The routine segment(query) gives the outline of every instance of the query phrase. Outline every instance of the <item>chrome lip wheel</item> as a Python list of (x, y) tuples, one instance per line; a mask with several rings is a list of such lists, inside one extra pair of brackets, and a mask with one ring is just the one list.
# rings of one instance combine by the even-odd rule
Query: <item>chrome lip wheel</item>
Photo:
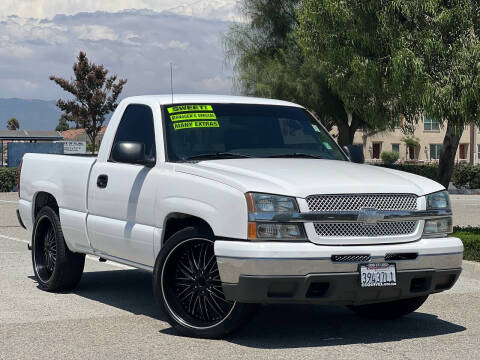
[(38, 276), (42, 281), (47, 282), (51, 277), (54, 271), (57, 257), (57, 245), (55, 232), (52, 224), (46, 215), (39, 222), (35, 230), (35, 243), (34, 254), (35, 266)]
[(173, 315), (181, 322), (188, 326), (196, 328), (207, 328), (218, 324), (228, 317), (236, 304), (232, 301), (226, 300), (224, 296), (217, 264), (213, 248), (213, 241), (206, 239), (190, 239), (181, 243), (174, 248), (166, 259), (163, 267), (162, 284), (163, 291), (166, 302)]

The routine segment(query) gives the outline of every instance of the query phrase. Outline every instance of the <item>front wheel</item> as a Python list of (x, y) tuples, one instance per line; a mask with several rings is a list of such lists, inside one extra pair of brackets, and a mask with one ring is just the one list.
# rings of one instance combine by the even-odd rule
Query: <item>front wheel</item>
[(388, 320), (396, 319), (409, 314), (417, 310), (427, 299), (429, 295), (404, 299), (387, 302), (354, 306), (348, 306), (349, 309), (362, 316), (373, 319)]
[(249, 319), (255, 308), (253, 304), (243, 304), (227, 300), (224, 295), (214, 251), (214, 242), (208, 232), (193, 227), (189, 227), (178, 232), (168, 239), (156, 260), (153, 277), (153, 285), (155, 296), (172, 327), (184, 335), (193, 337), (212, 338), (217, 338), (227, 335), (238, 328)]

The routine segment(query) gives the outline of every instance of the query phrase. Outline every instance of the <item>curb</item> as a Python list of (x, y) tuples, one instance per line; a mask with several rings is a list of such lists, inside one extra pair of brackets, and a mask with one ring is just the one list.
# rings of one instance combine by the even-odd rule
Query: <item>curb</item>
[(480, 280), (480, 263), (478, 262), (463, 260), (462, 265), (462, 274), (467, 277), (475, 279)]

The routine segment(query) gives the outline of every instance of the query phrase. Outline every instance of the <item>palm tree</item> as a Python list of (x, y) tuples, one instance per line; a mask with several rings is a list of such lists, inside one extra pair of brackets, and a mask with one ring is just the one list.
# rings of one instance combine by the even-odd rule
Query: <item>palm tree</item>
[(20, 126), (19, 125), (19, 121), (15, 118), (13, 117), (9, 119), (7, 123), (7, 129), (10, 130), (18, 130)]

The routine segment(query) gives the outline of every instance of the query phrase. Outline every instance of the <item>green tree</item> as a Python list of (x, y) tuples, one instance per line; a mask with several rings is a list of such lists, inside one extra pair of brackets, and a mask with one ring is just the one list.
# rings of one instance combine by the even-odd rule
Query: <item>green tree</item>
[[(74, 75), (74, 79), (68, 80), (54, 76), (50, 76), (50, 79), (56, 83), (66, 91), (72, 94), (75, 99), (67, 100), (58, 99), (57, 106), (63, 111), (62, 118), (68, 122), (72, 122), (77, 124), (84, 129), (92, 144), (94, 144), (98, 134), (101, 129), (107, 114), (115, 110), (118, 104), (117, 100), (127, 81), (126, 79), (117, 79), (116, 75), (108, 77), (108, 70), (102, 65), (97, 65), (89, 61), (85, 53), (81, 51), (78, 56), (77, 61), (73, 66)], [(94, 151), (94, 147), (92, 147), (92, 154)]]
[(18, 130), (20, 127), (19, 122), (16, 118), (12, 117), (7, 122), (7, 129), (10, 130)]
[(416, 108), (427, 116), (440, 120), (446, 129), (439, 161), (438, 180), (443, 186), (448, 187), (454, 169), (455, 157), (461, 136), (466, 125), (474, 123), (480, 124), (480, 5), (479, 1), (455, 0), (417, 0), (415, 1), (398, 1), (384, 2), (379, 12), (380, 30), (389, 41), (391, 49), (390, 54), (393, 84), (401, 94), (401, 100), (411, 108)]
[(60, 131), (60, 132), (68, 130), (70, 128), (65, 118), (61, 117), (59, 120), (59, 122), (55, 129), (56, 131)]
[(398, 92), (390, 86), (391, 71), (388, 55), (388, 44), (377, 30), (379, 21), (375, 16), (375, 7), (367, 5), (373, 0), (348, 0), (344, 1), (328, 0), (303, 0), (298, 13), (299, 24), (295, 31), (295, 35), (299, 44), (306, 56), (315, 60), (315, 65), (324, 76), (327, 84), (344, 105), (345, 111), (350, 118), (359, 117), (366, 128), (381, 131), (394, 128), (395, 118), (399, 116), (402, 110), (398, 105)]
[[(335, 125), (339, 130), (338, 141), (340, 145), (352, 144), (354, 135), (358, 128), (372, 129), (371, 121), (355, 108), (348, 108), (338, 92), (331, 87), (325, 74), (316, 57), (303, 52), (294, 34), (299, 25), (298, 12), (302, 0), (280, 0), (275, 2), (267, 0), (243, 0), (241, 10), (248, 21), (244, 23), (237, 23), (233, 24), (224, 39), (224, 43), (227, 59), (232, 60), (234, 64), (236, 90), (242, 94), (282, 99), (300, 103), (316, 114), (328, 129)], [(375, 124), (376, 127), (385, 127), (385, 121), (381, 124)]]
[[(326, 72), (328, 84), (337, 92), (348, 108), (353, 108), (376, 121), (376, 114), (381, 114), (374, 108), (383, 106), (394, 116), (402, 112), (410, 126), (417, 123), (421, 114), (437, 119), (447, 127), (440, 158), (438, 180), (447, 188), (453, 171), (455, 156), (464, 127), (474, 122), (479, 123), (480, 105), (480, 45), (479, 37), (480, 15), (480, 2), (464, 0), (396, 0), (389, 1), (367, 0), (304, 0), (299, 13), (300, 25), (297, 32), (302, 47), (308, 53), (318, 58)], [(374, 106), (370, 108), (363, 105), (369, 102)], [(370, 109), (374, 110), (372, 115), (368, 115)]]

